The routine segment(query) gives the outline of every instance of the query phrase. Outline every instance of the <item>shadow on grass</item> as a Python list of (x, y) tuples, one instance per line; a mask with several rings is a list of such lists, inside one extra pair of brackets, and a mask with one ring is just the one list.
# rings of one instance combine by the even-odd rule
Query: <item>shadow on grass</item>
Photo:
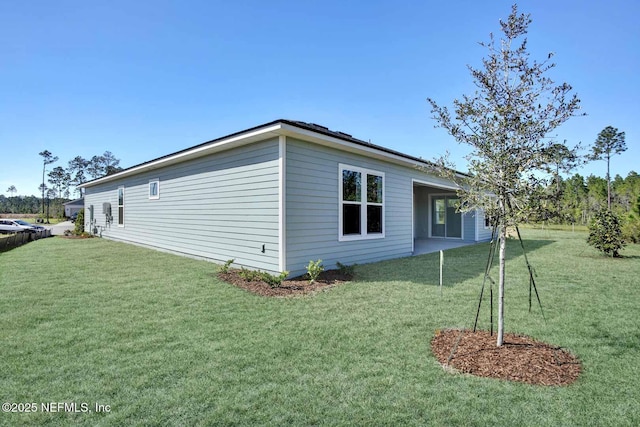
[[(409, 282), (427, 285), (439, 286), (439, 270), (440, 256), (438, 252), (422, 255), (402, 258), (365, 265), (358, 266), (356, 272), (356, 281), (361, 282)], [(490, 249), (490, 243), (486, 242), (447, 250), (444, 251), (443, 275), (443, 286), (454, 286), (470, 279), (483, 277)], [(521, 246), (517, 239), (510, 239), (507, 244), (506, 261), (522, 257), (523, 267), (525, 264)], [(554, 240), (533, 240), (524, 239), (524, 245), (528, 255), (537, 250), (554, 242)], [(496, 252), (493, 264), (495, 270), (498, 265), (498, 255)]]

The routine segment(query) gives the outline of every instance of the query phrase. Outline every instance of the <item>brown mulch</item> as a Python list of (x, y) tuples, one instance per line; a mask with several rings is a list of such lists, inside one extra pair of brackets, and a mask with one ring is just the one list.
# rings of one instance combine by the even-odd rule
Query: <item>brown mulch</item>
[(538, 385), (561, 386), (570, 384), (577, 379), (581, 371), (580, 360), (565, 349), (534, 340), (527, 336), (505, 333), (503, 346), (496, 347), (496, 335), (491, 336), (488, 331), (477, 331), (449, 329), (436, 332), (431, 342), (432, 351), (440, 363), (445, 367), (451, 368), (455, 371), (483, 377), (489, 377)]
[(226, 273), (218, 272), (218, 277), (222, 280), (253, 293), (263, 296), (274, 297), (280, 297), (300, 295), (307, 295), (321, 290), (325, 290), (352, 280), (352, 276), (343, 274), (338, 270), (329, 270), (323, 271), (312, 285), (306, 275), (300, 276), (283, 281), (280, 287), (274, 288), (263, 281), (247, 281), (238, 274), (240, 270), (231, 269)]

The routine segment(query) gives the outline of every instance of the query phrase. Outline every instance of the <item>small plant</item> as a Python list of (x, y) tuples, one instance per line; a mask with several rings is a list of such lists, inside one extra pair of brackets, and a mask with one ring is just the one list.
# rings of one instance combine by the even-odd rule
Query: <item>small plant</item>
[(238, 275), (246, 281), (249, 282), (256, 280), (259, 280), (261, 277), (261, 272), (257, 271), (250, 270), (243, 267), (241, 267), (241, 269), (238, 274)]
[(279, 288), (282, 284), (282, 283), (289, 274), (289, 271), (284, 271), (277, 275), (273, 275), (266, 272), (262, 272), (261, 276), (262, 280), (266, 283), (272, 288)]
[(311, 284), (315, 283), (319, 276), (324, 270), (324, 266), (322, 264), (322, 260), (318, 259), (317, 261), (310, 260), (308, 265), (306, 266), (307, 274), (309, 278)]
[(341, 275), (351, 277), (354, 275), (354, 272), (356, 264), (350, 265), (346, 265), (339, 262), (335, 262)]
[(589, 227), (589, 235), (586, 242), (605, 254), (614, 257), (620, 257), (619, 252), (625, 245), (624, 239), (622, 235), (621, 225), (618, 216), (608, 210), (604, 209), (596, 213)]
[(229, 259), (231, 260), (227, 260), (221, 268), (220, 270), (222, 274), (227, 274), (231, 265), (235, 260), (236, 259)]

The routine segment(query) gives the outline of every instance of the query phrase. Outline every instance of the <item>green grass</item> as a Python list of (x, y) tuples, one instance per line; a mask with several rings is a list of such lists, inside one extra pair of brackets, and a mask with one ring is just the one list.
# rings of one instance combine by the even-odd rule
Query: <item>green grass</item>
[[(0, 255), (0, 394), (2, 402), (70, 402), (111, 405), (110, 413), (0, 413), (0, 425), (380, 425), (549, 426), (572, 425), (640, 425), (640, 328), (639, 245), (626, 247), (623, 260), (603, 257), (585, 244), (585, 233), (524, 230), (547, 321), (543, 320), (537, 307), (529, 315), (527, 274), (518, 242), (509, 241), (505, 329), (568, 348), (580, 357), (585, 371), (577, 382), (568, 387), (544, 387), (445, 373), (430, 352), (430, 341), (437, 328), (473, 326), (488, 244), (445, 251), (445, 284), (441, 295), (438, 283), (438, 253), (359, 266), (356, 281), (307, 298), (272, 299), (256, 296), (217, 280), (213, 264), (100, 239), (70, 240), (56, 238), (39, 240)], [(482, 328), (488, 328), (487, 303), (481, 314)]]
[(520, 226), (521, 229), (525, 229), (529, 228), (546, 230), (565, 231), (579, 232), (582, 231), (588, 231), (588, 225), (572, 224), (560, 224), (538, 223), (531, 223), (529, 224), (524, 224)]

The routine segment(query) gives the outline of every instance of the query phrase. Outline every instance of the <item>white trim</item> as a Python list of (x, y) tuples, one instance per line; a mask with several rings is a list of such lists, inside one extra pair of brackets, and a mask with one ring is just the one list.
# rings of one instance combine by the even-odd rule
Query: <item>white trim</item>
[(115, 174), (110, 175), (79, 185), (78, 188), (84, 188), (106, 182), (140, 173), (146, 171), (200, 157), (223, 150), (232, 148), (246, 144), (263, 140), (272, 137), (278, 136), (282, 123), (277, 123), (271, 126), (253, 131), (232, 136), (231, 137), (205, 144), (157, 159), (131, 168)]
[[(148, 189), (149, 191), (148, 196), (149, 200), (158, 200), (160, 197), (160, 180), (159, 178), (149, 179), (149, 185)], [(151, 187), (153, 183), (156, 183), (156, 194), (154, 195), (151, 194)]]
[[(446, 193), (434, 193), (428, 195), (429, 200), (428, 213), (428, 234), (429, 238), (439, 239), (458, 240), (464, 240), (464, 227), (465, 223), (464, 219), (465, 215), (461, 212), (459, 212), (461, 219), (461, 237), (435, 236), (433, 236), (432, 232), (432, 228), (433, 224), (432, 220), (433, 202), (432, 197), (449, 197), (453, 196), (459, 199), (459, 198), (456, 194)], [(445, 225), (445, 231), (446, 229), (446, 223)]]
[(480, 211), (477, 207), (474, 211), (475, 221), (475, 233), (474, 240), (477, 242), (479, 239), (479, 227), (480, 215)]
[(412, 184), (415, 185), (416, 183), (434, 188), (441, 189), (456, 191), (460, 189), (460, 187), (454, 184), (454, 185), (441, 184), (423, 180), (417, 179), (413, 178), (415, 179), (412, 179)]
[[(343, 151), (354, 153), (392, 163), (410, 167), (424, 167), (429, 168), (431, 164), (420, 159), (405, 157), (400, 153), (387, 152), (381, 147), (367, 146), (286, 123), (279, 121), (267, 126), (239, 133), (206, 143), (135, 166), (120, 172), (78, 185), (81, 189), (148, 171), (173, 164), (200, 157), (221, 151), (279, 136), (287, 136), (329, 147), (337, 148)], [(441, 188), (456, 189), (456, 186), (452, 187), (424, 182), (425, 184)]]
[(412, 201), (412, 211), (411, 234), (411, 238), (412, 254), (416, 253), (415, 252), (415, 239), (416, 241), (415, 231), (416, 219), (417, 219), (416, 215), (416, 211), (415, 188), (415, 181), (416, 180), (412, 179), (411, 187)]
[(279, 220), (279, 236), (278, 240), (279, 248), (279, 255), (278, 259), (279, 269), (281, 272), (286, 270), (286, 136), (281, 135), (279, 138), (279, 156), (278, 160), (279, 176)]
[[(370, 169), (340, 163), (338, 173), (338, 241), (352, 241), (376, 239), (381, 239), (385, 238), (386, 224), (385, 218), (386, 214), (386, 208), (385, 204), (386, 196), (385, 173)], [(358, 172), (362, 174), (361, 181), (361, 201), (359, 203), (361, 207), (360, 214), (360, 234), (347, 235), (343, 235), (343, 170)], [(382, 177), (382, 203), (371, 203), (366, 200), (367, 195), (366, 180), (366, 175), (378, 176)], [(382, 210), (382, 225), (381, 223), (382, 232), (369, 234), (366, 229), (367, 223), (367, 205), (381, 206)]]

